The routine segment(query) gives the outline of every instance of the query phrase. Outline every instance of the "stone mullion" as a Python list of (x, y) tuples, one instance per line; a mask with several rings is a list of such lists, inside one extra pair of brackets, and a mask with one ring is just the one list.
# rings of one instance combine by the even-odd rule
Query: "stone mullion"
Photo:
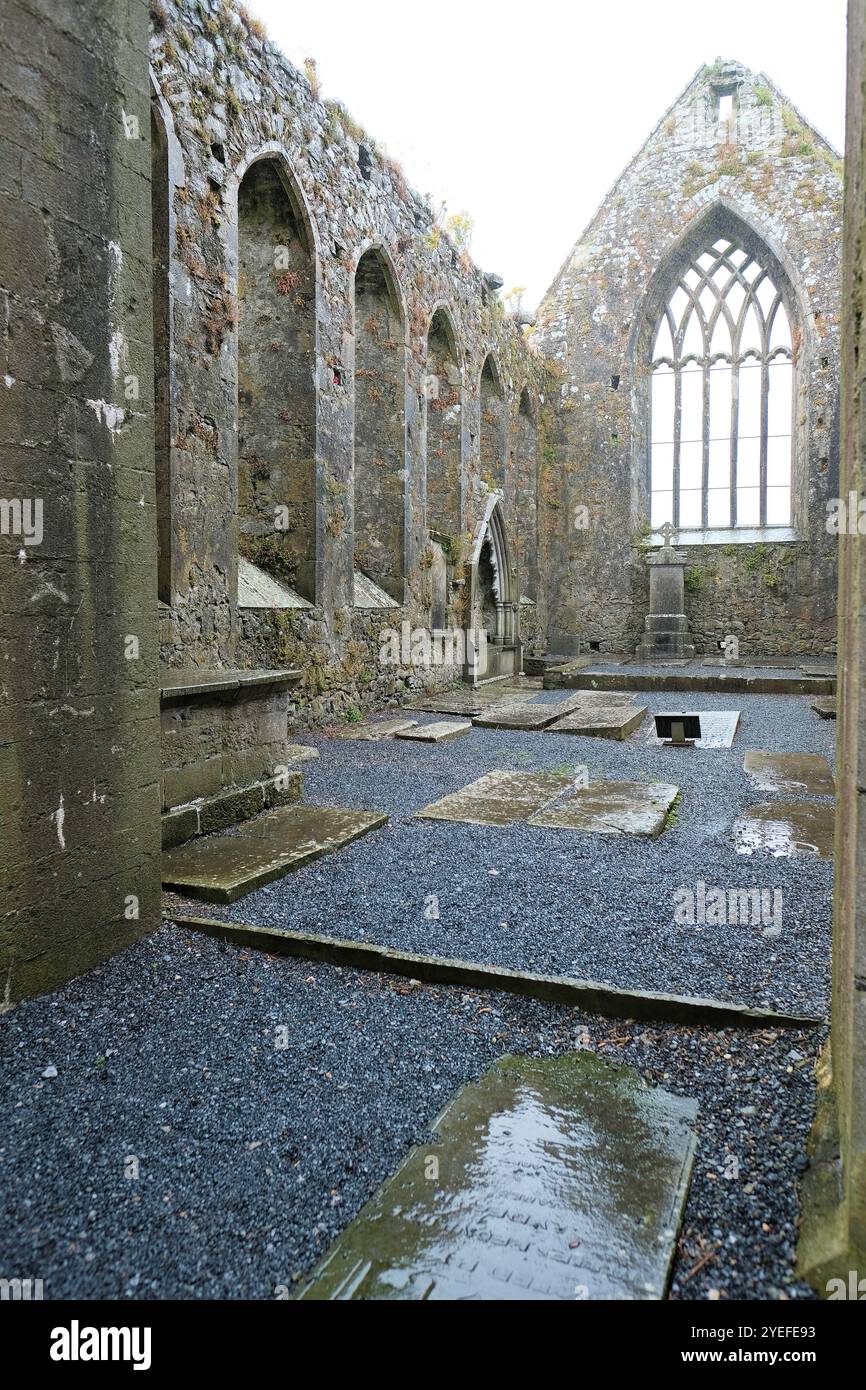
[(709, 330), (707, 330), (706, 341), (707, 355), (703, 369), (703, 404), (702, 459), (702, 525), (705, 530), (708, 526), (709, 441), (710, 429), (710, 370), (709, 347)]
[(674, 444), (673, 459), (673, 472), (672, 523), (675, 528), (679, 528), (679, 491), (680, 469), (681, 423), (682, 389), (681, 368), (678, 362), (675, 368), (675, 391), (673, 440)]
[(759, 476), (760, 498), (759, 522), (762, 527), (766, 525), (767, 501), (768, 420), (769, 374), (768, 354), (769, 350), (769, 339), (768, 324), (759, 305), (755, 300), (760, 317), (763, 350), (761, 364), (761, 406), (760, 429), (760, 472)]
[(767, 470), (768, 448), (768, 406), (769, 384), (769, 366), (765, 355), (761, 365), (761, 440), (760, 463), (760, 526), (766, 526), (767, 502)]
[(731, 510), (731, 528), (737, 528), (737, 481), (738, 447), (739, 397), (739, 370), (740, 364), (738, 350), (732, 354), (731, 367), (732, 371), (731, 388), (731, 417), (730, 462)]

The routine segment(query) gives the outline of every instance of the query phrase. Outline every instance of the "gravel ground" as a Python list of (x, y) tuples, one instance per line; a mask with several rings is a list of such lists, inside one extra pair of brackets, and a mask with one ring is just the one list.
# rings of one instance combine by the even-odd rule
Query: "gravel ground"
[[(500, 995), (413, 986), (410, 982), (257, 955), (169, 926), (54, 995), (22, 1005), (0, 1020), (4, 1125), (0, 1146), (3, 1276), (43, 1278), (46, 1298), (201, 1298), (268, 1299), (303, 1275), (416, 1142), (425, 1142), (434, 1117), (459, 1086), (508, 1051), (542, 1056), (588, 1045), (612, 1062), (632, 1064), (651, 1081), (700, 1100), (698, 1156), (674, 1276), (673, 1296), (691, 1299), (809, 1297), (792, 1272), (799, 1178), (813, 1105), (815, 1033), (739, 1033), (606, 1022), (570, 1010)], [(134, 1156), (140, 1163), (138, 1180), (124, 1176)], [(286, 1028), (286, 1050), (275, 1047), (276, 1029)]]
[[(432, 748), (394, 741), (375, 744), (315, 738), (322, 759), (304, 766), (307, 802), (388, 811), (391, 826), (227, 908), (205, 907), (206, 915), (305, 932), (370, 941), (416, 952), (604, 981), (614, 985), (718, 998), (822, 1015), (828, 1007), (832, 879), (832, 864), (806, 856), (787, 859), (737, 855), (732, 842), (732, 821), (747, 806), (774, 798), (754, 788), (742, 767), (748, 748), (821, 753), (833, 764), (835, 727), (810, 710), (810, 697), (687, 695), (687, 705), (696, 710), (740, 708), (743, 716), (733, 749), (676, 751), (647, 744), (651, 722), (625, 743), (547, 733), (477, 730), (458, 741)], [(494, 769), (568, 771), (587, 766), (592, 780), (674, 781), (683, 793), (675, 820), (658, 841), (567, 833), (518, 825), (507, 829), (413, 820), (412, 813)], [(765, 924), (685, 927), (674, 923), (675, 892), (702, 882), (714, 887), (782, 889), (782, 933), (775, 939), (764, 935)], [(651, 711), (675, 710), (684, 697), (636, 694)]]

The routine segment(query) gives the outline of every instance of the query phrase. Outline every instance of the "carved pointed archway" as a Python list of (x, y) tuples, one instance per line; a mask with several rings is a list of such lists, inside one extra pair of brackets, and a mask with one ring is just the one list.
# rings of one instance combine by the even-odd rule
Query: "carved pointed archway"
[(507, 532), (500, 493), (490, 495), (481, 524), (476, 531), (469, 566), (469, 628), (475, 633), (483, 629), (486, 633), (486, 659), (480, 660), (483, 647), (479, 641), (467, 642), (467, 660), (466, 679), (475, 685), (480, 680), (519, 674), (522, 669), (522, 647), (519, 630), (519, 596), (517, 584), (517, 569)]

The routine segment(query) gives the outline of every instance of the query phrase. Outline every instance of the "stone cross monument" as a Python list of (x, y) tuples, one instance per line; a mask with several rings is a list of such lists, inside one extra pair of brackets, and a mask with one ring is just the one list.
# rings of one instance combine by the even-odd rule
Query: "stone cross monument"
[(649, 557), (647, 563), (650, 570), (650, 601), (643, 639), (635, 654), (642, 662), (663, 659), (687, 659), (696, 655), (684, 609), (684, 570), (687, 557), (683, 552), (673, 549), (671, 542), (677, 532), (669, 522), (659, 530), (664, 539), (664, 546)]

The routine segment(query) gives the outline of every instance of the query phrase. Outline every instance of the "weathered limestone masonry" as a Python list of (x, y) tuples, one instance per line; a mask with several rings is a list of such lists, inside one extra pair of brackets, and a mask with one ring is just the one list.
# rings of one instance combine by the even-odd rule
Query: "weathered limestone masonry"
[[(169, 461), (164, 478), (162, 658), (170, 668), (298, 668), (303, 682), (290, 699), (290, 716), (297, 725), (344, 716), (348, 709), (400, 701), (410, 689), (442, 679), (442, 672), (381, 667), (379, 633), (402, 624), (465, 626), (473, 584), (466, 565), (488, 504), (488, 487), (504, 489), (503, 510), (516, 565), (515, 501), (519, 489), (535, 491), (546, 372), (517, 323), (506, 317), (494, 288), (407, 186), (402, 172), (337, 104), (328, 103), (243, 14), (218, 0), (186, 4), (155, 0), (152, 45), (156, 172), (167, 193), (154, 207), (171, 285), (161, 343), (167, 396), (156, 452)], [(238, 556), (285, 587), (284, 603), (252, 607), (238, 578)], [(535, 565), (535, 535), (520, 546), (527, 566)], [(376, 589), (356, 599), (355, 570)]]
[[(147, 7), (139, 0), (5, 0), (0, 31), (2, 127), (0, 220), (3, 380), (0, 384), (0, 497), (4, 498), (0, 558), (0, 783), (0, 1004), (48, 989), (115, 953), (159, 922), (159, 733), (151, 329), (150, 165), (148, 134)], [(42, 535), (25, 526), (41, 505)]]
[[(863, 536), (846, 534), (840, 540), (839, 627), (839, 713), (837, 764), (836, 879), (834, 913), (834, 979), (831, 1050), (820, 1070), (818, 1114), (812, 1142), (812, 1165), (803, 1188), (804, 1220), (799, 1252), (800, 1266), (819, 1292), (826, 1293), (828, 1279), (841, 1279), (847, 1291), (853, 1270), (855, 1285), (866, 1269), (866, 896), (866, 651), (863, 626), (866, 591), (866, 555)], [(863, 0), (849, 3), (845, 226), (843, 281), (841, 440), (841, 490), (866, 495), (866, 385), (863, 322), (866, 311), (866, 118), (866, 15)]]
[[(545, 516), (542, 573), (547, 575), (550, 649), (567, 652), (595, 640), (603, 650), (635, 650), (649, 602), (645, 550), (650, 538), (648, 493), (650, 366), (660, 314), (689, 260), (723, 237), (754, 253), (773, 274), (791, 321), (795, 389), (792, 528), (680, 536), (676, 545), (687, 552), (686, 610), (697, 651), (714, 652), (728, 635), (740, 637), (744, 650), (778, 653), (833, 652), (835, 640), (835, 539), (826, 533), (826, 499), (838, 496), (837, 408), (841, 170), (835, 153), (766, 77), (722, 61), (697, 73), (612, 189), (559, 274), (539, 312), (538, 344), (562, 370), (557, 437), (546, 442), (543, 469)], [(588, 527), (580, 525), (578, 507), (588, 507)]]

